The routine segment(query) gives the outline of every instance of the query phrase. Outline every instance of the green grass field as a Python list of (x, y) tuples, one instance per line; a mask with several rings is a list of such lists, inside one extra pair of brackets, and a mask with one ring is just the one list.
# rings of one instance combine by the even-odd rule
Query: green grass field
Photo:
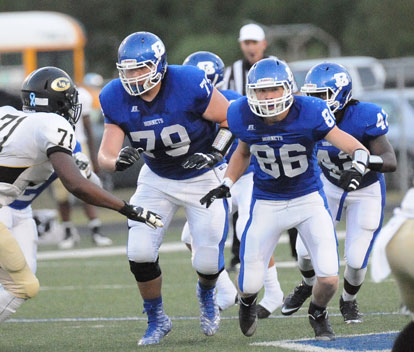
[[(222, 313), (222, 320), (219, 332), (213, 337), (205, 337), (199, 327), (199, 308), (195, 293), (196, 277), (190, 261), (190, 253), (185, 251), (160, 254), (160, 262), (163, 272), (163, 296), (166, 311), (173, 320), (173, 329), (160, 345), (137, 347), (137, 341), (146, 330), (146, 317), (142, 312), (142, 303), (125, 255), (100, 257), (48, 260), (38, 260), (38, 274), (42, 289), (36, 298), (24, 304), (11, 320), (0, 327), (0, 352), (97, 351), (135, 351), (141, 349), (152, 351), (292, 351), (278, 347), (251, 345), (255, 343), (308, 338), (313, 338), (313, 332), (307, 320), (307, 306), (291, 317), (283, 317), (278, 309), (269, 319), (259, 321), (255, 336), (248, 338), (243, 336), (238, 326), (238, 306), (234, 306)], [(380, 284), (372, 283), (369, 273), (358, 297), (360, 309), (365, 315), (363, 324), (349, 326), (344, 324), (338, 308), (339, 295), (342, 290), (342, 280), (338, 291), (329, 306), (330, 319), (337, 336), (363, 334), (401, 330), (410, 318), (399, 313), (399, 298), (393, 277)], [(279, 268), (278, 273), (283, 291), (288, 294), (300, 280), (297, 268)], [(276, 262), (291, 261), (289, 245), (281, 243), (275, 252)], [(110, 234), (116, 245), (124, 245), (126, 241), (126, 227), (121, 226), (118, 232)], [(167, 234), (166, 241), (178, 241), (180, 233), (177, 227)], [(89, 239), (84, 236), (81, 247), (89, 247)], [(53, 249), (46, 246), (39, 251)], [(123, 219), (115, 214), (116, 220)]]

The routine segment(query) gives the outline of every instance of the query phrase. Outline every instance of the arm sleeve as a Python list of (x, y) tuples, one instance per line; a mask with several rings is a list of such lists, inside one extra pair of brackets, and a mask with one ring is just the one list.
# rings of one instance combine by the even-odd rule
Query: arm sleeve
[(335, 118), (333, 114), (327, 105), (324, 101), (320, 100), (319, 104), (315, 104), (314, 114), (308, 114), (311, 116), (315, 116), (311, 124), (311, 129), (314, 140), (317, 141), (322, 139), (336, 126)]
[(371, 104), (365, 111), (361, 112), (365, 115), (362, 117), (366, 121), (366, 125), (365, 134), (368, 139), (373, 139), (379, 136), (386, 134), (388, 131), (388, 116), (386, 112), (378, 106)]
[(50, 114), (47, 119), (45, 117), (42, 128), (38, 128), (36, 136), (36, 141), (41, 150), (48, 156), (55, 152), (64, 152), (72, 156), (72, 154), (76, 144), (76, 140), (74, 130), (67, 120), (60, 116), (55, 114)]
[(193, 97), (192, 110), (197, 113), (202, 114), (204, 113), (208, 106), (212, 97), (213, 87), (210, 81), (205, 77), (205, 72), (195, 67), (191, 67), (191, 79), (189, 83), (188, 93), (192, 94)]

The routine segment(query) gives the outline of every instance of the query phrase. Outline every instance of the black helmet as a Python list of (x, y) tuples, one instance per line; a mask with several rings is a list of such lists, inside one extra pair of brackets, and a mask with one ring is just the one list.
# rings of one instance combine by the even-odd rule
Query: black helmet
[(78, 92), (70, 76), (64, 71), (55, 67), (43, 67), (32, 72), (25, 80), (21, 89), (21, 93), (24, 111), (33, 112), (50, 112), (58, 114), (64, 117), (73, 125), (78, 121), (81, 113), (81, 105), (78, 101)]

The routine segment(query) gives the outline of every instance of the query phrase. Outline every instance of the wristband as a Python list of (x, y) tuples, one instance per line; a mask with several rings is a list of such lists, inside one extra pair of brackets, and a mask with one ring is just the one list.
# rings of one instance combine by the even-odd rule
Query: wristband
[(229, 188), (229, 189), (233, 186), (234, 182), (228, 177), (225, 177), (223, 180), (222, 185), (223, 185)]

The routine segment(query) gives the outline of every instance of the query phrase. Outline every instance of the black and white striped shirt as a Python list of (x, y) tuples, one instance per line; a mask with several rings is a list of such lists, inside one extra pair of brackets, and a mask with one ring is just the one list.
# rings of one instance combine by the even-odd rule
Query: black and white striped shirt
[[(233, 90), (239, 93), (239, 94), (246, 95), (246, 91), (247, 75), (250, 69), (253, 65), (249, 63), (246, 59), (240, 59), (235, 62), (230, 66), (226, 68), (224, 76), (224, 83), (221, 89), (228, 89)], [(266, 56), (263, 58), (273, 58), (278, 59), (274, 56)]]

